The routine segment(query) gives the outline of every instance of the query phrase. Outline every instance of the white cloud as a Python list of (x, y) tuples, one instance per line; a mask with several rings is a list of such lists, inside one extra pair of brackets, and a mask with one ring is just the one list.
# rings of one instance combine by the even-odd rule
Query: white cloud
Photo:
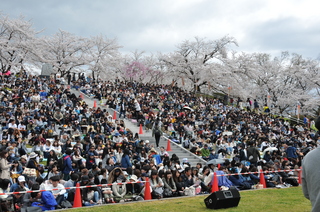
[(191, 40), (196, 36), (211, 39), (218, 39), (225, 35), (233, 36), (238, 40), (239, 48), (233, 47), (237, 51), (279, 53), (286, 50), (299, 53), (305, 56), (314, 58), (318, 56), (320, 51), (315, 47), (319, 46), (319, 29), (320, 15), (318, 11), (317, 2), (313, 0), (284, 0), (280, 1), (272, 0), (223, 0), (164, 0), (160, 1), (140, 0), (133, 1), (129, 0), (109, 1), (100, 0), (90, 1), (83, 0), (73, 1), (37, 1), (33, 0), (25, 1), (11, 0), (2, 3), (2, 12), (14, 18), (22, 14), (29, 20), (30, 18), (37, 30), (45, 28), (44, 34), (54, 34), (59, 28), (81, 36), (87, 37), (92, 35), (103, 34), (111, 38), (117, 38), (120, 45), (124, 46), (123, 51), (127, 52), (136, 50), (150, 52), (169, 52), (174, 50), (176, 45), (187, 39)]

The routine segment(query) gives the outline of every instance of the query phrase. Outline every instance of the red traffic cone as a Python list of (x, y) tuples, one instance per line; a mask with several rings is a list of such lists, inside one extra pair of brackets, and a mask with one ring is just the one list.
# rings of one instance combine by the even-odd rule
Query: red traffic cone
[(221, 165), (219, 164), (217, 164), (218, 171), (220, 169)]
[(116, 120), (117, 119), (117, 115), (116, 111), (114, 111), (113, 116), (113, 120)]
[(169, 138), (167, 142), (167, 147), (166, 151), (172, 151), (171, 147), (171, 143)]
[(150, 183), (148, 177), (146, 177), (145, 187), (144, 200), (151, 200), (152, 199), (151, 196)]
[(266, 183), (263, 172), (260, 172), (260, 184), (262, 184), (264, 189), (265, 188), (267, 187), (266, 184)]
[(218, 178), (216, 172), (214, 172), (213, 180), (212, 185), (211, 191), (212, 193), (218, 191), (219, 191), (218, 182)]
[(94, 101), (93, 108), (96, 108), (97, 107), (97, 103), (95, 99)]
[(301, 166), (298, 174), (298, 182), (301, 186), (302, 182), (302, 168)]
[(76, 189), (75, 193), (74, 200), (73, 208), (82, 207), (82, 199), (80, 191), (80, 186), (78, 182), (76, 185)]
[(143, 131), (142, 124), (140, 124), (139, 133), (139, 134), (143, 134)]

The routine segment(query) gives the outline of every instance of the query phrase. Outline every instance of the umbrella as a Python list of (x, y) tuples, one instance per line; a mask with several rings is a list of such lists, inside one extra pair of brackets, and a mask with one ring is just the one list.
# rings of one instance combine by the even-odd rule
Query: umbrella
[(278, 151), (278, 148), (276, 147), (269, 147), (265, 149), (264, 149), (263, 153), (264, 155), (266, 151), (269, 151), (271, 153), (274, 151)]
[(221, 164), (225, 162), (225, 159), (213, 159), (209, 161), (208, 160), (207, 165), (213, 164), (214, 165)]
[(263, 157), (268, 150), (271, 154), (273, 151), (278, 151), (278, 148), (276, 147), (269, 147), (265, 149), (264, 149), (263, 153)]
[(193, 109), (188, 106), (184, 106), (183, 109), (190, 110), (191, 111), (195, 111)]

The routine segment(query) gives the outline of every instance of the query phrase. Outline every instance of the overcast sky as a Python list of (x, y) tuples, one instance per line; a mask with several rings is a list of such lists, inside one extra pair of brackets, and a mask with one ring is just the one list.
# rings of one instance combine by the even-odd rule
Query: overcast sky
[(12, 18), (16, 18), (20, 15), (24, 16), (26, 20), (30, 20), (36, 30), (44, 29), (43, 35), (53, 35), (60, 29), (85, 37), (102, 34), (110, 38), (117, 38), (118, 44), (122, 46), (121, 52), (144, 51), (148, 53), (154, 53), (161, 52), (166, 53), (174, 51), (177, 45), (185, 40), (194, 40), (194, 37), (206, 38), (210, 40), (218, 39), (226, 35), (235, 37), (240, 47), (233, 46), (230, 48), (236, 51), (269, 53), (275, 56), (280, 55), (281, 51), (287, 51), (300, 54), (305, 57), (314, 59), (320, 56), (320, 2), (315, 0), (178, 0), (64, 0), (0, 0), (1, 4), (0, 11)]

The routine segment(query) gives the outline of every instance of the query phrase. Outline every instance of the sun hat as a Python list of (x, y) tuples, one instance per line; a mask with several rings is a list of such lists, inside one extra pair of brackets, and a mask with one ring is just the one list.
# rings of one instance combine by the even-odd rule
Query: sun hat
[(30, 153), (29, 157), (31, 158), (35, 158), (39, 155), (34, 152), (33, 152), (31, 153)]
[(135, 183), (138, 179), (136, 175), (132, 175), (130, 178), (131, 181), (132, 179)]

